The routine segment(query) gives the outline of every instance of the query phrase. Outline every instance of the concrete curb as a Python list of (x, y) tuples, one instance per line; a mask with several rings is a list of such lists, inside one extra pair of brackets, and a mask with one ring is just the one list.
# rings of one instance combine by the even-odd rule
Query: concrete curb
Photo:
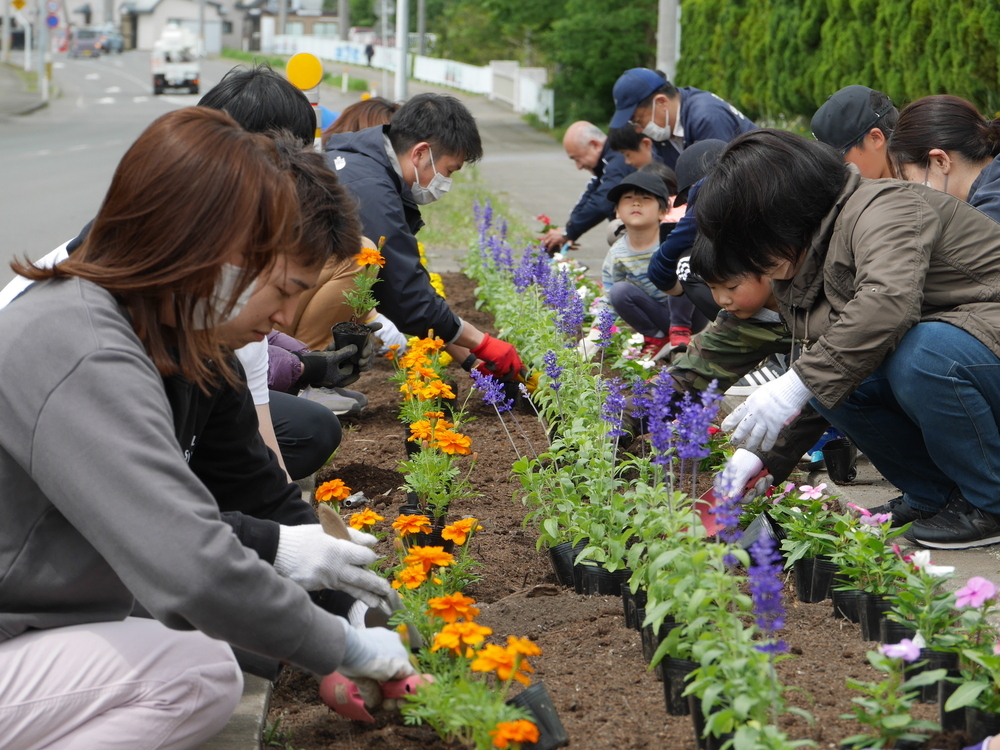
[(262, 734), (265, 728), (273, 686), (271, 682), (263, 678), (244, 673), (244, 689), (243, 696), (236, 710), (228, 723), (220, 733), (201, 746), (198, 750), (261, 750)]

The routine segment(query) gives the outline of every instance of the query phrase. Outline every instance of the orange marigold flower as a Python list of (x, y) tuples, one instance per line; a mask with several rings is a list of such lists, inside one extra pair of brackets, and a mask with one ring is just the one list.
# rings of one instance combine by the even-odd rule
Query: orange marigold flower
[(447, 623), (454, 623), (460, 618), (465, 618), (468, 622), (480, 614), (480, 610), (473, 605), (476, 601), (458, 592), (441, 597), (435, 597), (428, 600), (429, 609), (426, 614), (439, 617)]
[(428, 383), (419, 391), (418, 395), (423, 400), (429, 400), (437, 398), (455, 399), (456, 397), (450, 385), (439, 380), (435, 380)]
[(460, 545), (465, 544), (467, 538), (473, 531), (477, 531), (482, 529), (476, 518), (466, 518), (455, 522), (446, 526), (442, 531), (442, 537), (446, 540), (451, 540)]
[(537, 743), (539, 739), (539, 731), (536, 725), (528, 720), (521, 719), (513, 721), (498, 723), (495, 729), (490, 731), (489, 735), (493, 738), (493, 746), (502, 750), (510, 747), (510, 743)]
[(357, 264), (363, 266), (376, 265), (380, 267), (384, 267), (386, 261), (383, 255), (376, 249), (363, 247), (359, 253), (355, 257)]
[(415, 566), (411, 565), (396, 573), (396, 579), (391, 584), (393, 588), (398, 589), (404, 585), (408, 589), (415, 589), (427, 580), (427, 575), (422, 566), (418, 565)]
[(392, 523), (392, 528), (399, 532), (400, 536), (406, 536), (411, 534), (424, 533), (429, 533), (431, 529), (430, 519), (424, 515), (401, 515)]
[(435, 432), (433, 446), (438, 449), (447, 454), (452, 454), (467, 455), (471, 453), (471, 438), (456, 432), (449, 430), (439, 430)]
[(424, 413), (424, 417), (428, 419), (443, 419), (445, 415), (443, 411), (429, 411)]
[(530, 673), (534, 671), (527, 662), (515, 651), (489, 643), (480, 650), (470, 666), (470, 670), (482, 672), (495, 672), (500, 680), (506, 682), (512, 677), (525, 685), (530, 685), (530, 680), (525, 673)]
[(433, 380), (440, 379), (436, 371), (422, 364), (418, 364), (411, 369), (412, 373), (422, 378), (429, 380)]
[(341, 479), (334, 479), (320, 485), (315, 491), (315, 499), (319, 502), (329, 502), (335, 500), (339, 501), (344, 500), (351, 495), (351, 490), (344, 483)]
[(444, 348), (445, 342), (439, 337), (427, 337), (411, 341), (410, 345), (423, 351), (426, 353), (439, 351)]
[(407, 441), (415, 442), (427, 440), (431, 440), (433, 428), (428, 420), (420, 420), (410, 424), (411, 435)]
[(414, 546), (410, 547), (409, 553), (403, 562), (408, 565), (420, 565), (425, 572), (429, 572), (432, 567), (444, 567), (450, 565), (455, 561), (451, 554), (444, 551), (443, 547), (439, 546)]
[(533, 642), (526, 638), (521, 638), (514, 636), (508, 636), (507, 644), (507, 649), (523, 656), (538, 656), (542, 654), (541, 649)]
[(457, 654), (462, 653), (462, 645), (473, 646), (483, 642), (486, 636), (492, 634), (492, 629), (472, 622), (456, 622), (447, 625), (435, 636), (431, 651), (435, 651), (445, 648), (453, 651)]
[(349, 525), (356, 530), (362, 530), (368, 527), (373, 526), (378, 522), (384, 520), (384, 518), (371, 509), (366, 509), (362, 511), (354, 514), (350, 518)]
[(418, 349), (410, 348), (399, 360), (401, 366), (406, 369), (409, 369), (419, 365), (428, 365), (432, 363), (427, 357), (424, 352)]

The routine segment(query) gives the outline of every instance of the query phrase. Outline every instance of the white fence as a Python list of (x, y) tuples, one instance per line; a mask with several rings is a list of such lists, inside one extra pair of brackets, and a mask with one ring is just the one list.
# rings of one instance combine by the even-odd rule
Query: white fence
[[(482, 95), (506, 103), (517, 113), (532, 113), (550, 127), (554, 127), (554, 92), (546, 87), (547, 73), (544, 68), (521, 68), (517, 61), (492, 61), (489, 66), (475, 66), (449, 60), (409, 54), (410, 76), (417, 80)], [(308, 52), (323, 60), (364, 66), (368, 64), (364, 44), (312, 36), (275, 35), (263, 52), (284, 55)], [(397, 59), (396, 48), (375, 46), (371, 67), (395, 72)]]

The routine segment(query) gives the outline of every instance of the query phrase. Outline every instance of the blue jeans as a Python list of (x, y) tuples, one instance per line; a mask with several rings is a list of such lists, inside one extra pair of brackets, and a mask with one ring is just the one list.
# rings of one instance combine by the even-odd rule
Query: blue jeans
[(838, 409), (827, 409), (812, 401), (817, 410), (856, 444), (888, 481), (904, 492), (907, 503), (920, 510), (935, 511), (943, 508), (956, 486), (971, 504), (990, 513), (1000, 513), (1000, 359), (976, 338), (957, 327), (938, 321), (918, 324), (904, 335), (898, 347), (883, 363)]

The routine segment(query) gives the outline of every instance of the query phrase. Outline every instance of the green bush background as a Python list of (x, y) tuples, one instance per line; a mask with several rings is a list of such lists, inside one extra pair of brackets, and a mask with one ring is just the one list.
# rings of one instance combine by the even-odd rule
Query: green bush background
[(679, 83), (714, 91), (754, 118), (775, 118), (785, 114), (811, 116), (829, 95), (845, 85), (860, 83), (887, 93), (898, 106), (930, 94), (948, 93), (967, 98), (990, 117), (1000, 109), (1000, 4), (992, 0), (701, 0), (684, 0), (682, 7), (682, 54), (676, 78)]

